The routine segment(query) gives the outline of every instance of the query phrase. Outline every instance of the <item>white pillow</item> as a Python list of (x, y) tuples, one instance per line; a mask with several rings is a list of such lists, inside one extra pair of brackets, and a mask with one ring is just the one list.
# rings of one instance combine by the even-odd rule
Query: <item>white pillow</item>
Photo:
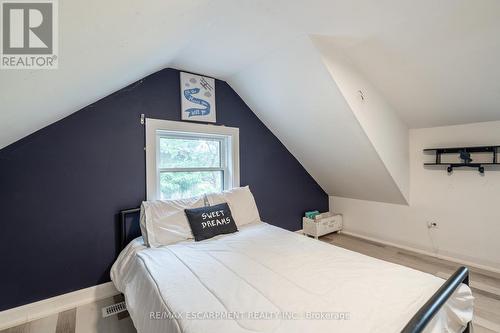
[(189, 208), (198, 208), (204, 206), (204, 196), (185, 199), (173, 200), (168, 200), (146, 201), (141, 204), (141, 216), (140, 220), (141, 230), (145, 243), (151, 247), (157, 247), (170, 244), (189, 239), (193, 237), (184, 209)]
[(214, 205), (227, 202), (231, 210), (232, 215), (237, 226), (241, 226), (249, 223), (261, 221), (254, 197), (248, 186), (240, 187), (219, 193), (212, 193), (207, 195), (210, 205)]

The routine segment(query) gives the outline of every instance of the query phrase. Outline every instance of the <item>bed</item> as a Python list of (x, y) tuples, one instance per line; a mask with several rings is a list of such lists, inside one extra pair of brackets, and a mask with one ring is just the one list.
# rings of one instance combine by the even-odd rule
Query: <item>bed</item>
[(469, 332), (472, 317), (473, 297), (468, 286), (468, 270), (462, 267), (447, 281), (425, 273), (370, 257), (287, 231), (263, 222), (252, 223), (244, 226), (238, 232), (199, 242), (189, 240), (157, 248), (148, 248), (144, 244), (137, 227), (137, 209), (121, 211), (122, 243), (124, 247), (111, 269), (111, 277), (118, 290), (124, 294), (128, 311), (139, 333), (166, 332), (170, 333), (227, 332), (385, 332)]

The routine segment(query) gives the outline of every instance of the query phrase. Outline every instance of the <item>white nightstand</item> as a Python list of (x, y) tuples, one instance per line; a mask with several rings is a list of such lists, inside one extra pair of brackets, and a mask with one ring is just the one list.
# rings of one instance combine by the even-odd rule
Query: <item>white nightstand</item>
[(316, 239), (321, 236), (334, 232), (341, 230), (343, 226), (342, 215), (334, 213), (324, 213), (317, 219), (310, 219), (303, 216), (303, 234), (315, 237)]

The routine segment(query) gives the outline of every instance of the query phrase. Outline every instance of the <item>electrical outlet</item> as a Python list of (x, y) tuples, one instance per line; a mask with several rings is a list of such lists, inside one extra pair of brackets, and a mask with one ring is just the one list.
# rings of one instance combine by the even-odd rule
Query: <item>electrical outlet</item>
[(429, 221), (427, 222), (427, 226), (429, 229), (436, 228), (437, 230), (438, 226), (438, 223), (434, 221)]

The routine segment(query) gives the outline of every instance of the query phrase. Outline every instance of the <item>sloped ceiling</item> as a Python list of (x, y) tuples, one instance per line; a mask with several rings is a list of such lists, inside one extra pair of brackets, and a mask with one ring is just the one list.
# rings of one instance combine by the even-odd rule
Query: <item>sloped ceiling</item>
[[(304, 136), (299, 140), (295, 138), (301, 131), (301, 124), (297, 123), (294, 130), (282, 124), (287, 108), (301, 104), (304, 115), (311, 111), (307, 104), (309, 97), (297, 90), (292, 90), (298, 95), (279, 106), (282, 114), (269, 109), (275, 106), (272, 97), (266, 98), (266, 103), (256, 103), (266, 92), (256, 86), (259, 82), (279, 80), (283, 74), (282, 81), (301, 80), (323, 83), (317, 90), (328, 95), (323, 102), (344, 110), (345, 102), (335, 85), (330, 85), (326, 77), (316, 82), (312, 73), (322, 76), (329, 72), (318, 65), (309, 76), (302, 66), (319, 54), (318, 50), (309, 49), (308, 38), (313, 35), (328, 39), (352, 61), (360, 71), (382, 94), (409, 128), (500, 119), (500, 89), (497, 83), (500, 71), (495, 62), (500, 56), (500, 3), (496, 0), (421, 0), (316, 0), (300, 1), (278, 0), (150, 0), (146, 1), (120, 0), (98, 1), (59, 1), (60, 62), (58, 71), (0, 71), (0, 148), (5, 146), (161, 68), (174, 67), (202, 73), (226, 80), (236, 88), (255, 111), (330, 194), (362, 197), (362, 183), (373, 189), (364, 193), (370, 199), (393, 202), (404, 201), (379, 157), (370, 155), (374, 150), (359, 124), (342, 138), (346, 147), (336, 151), (340, 138), (329, 135), (312, 138)], [(352, 156), (352, 165), (336, 169), (313, 162), (317, 157), (349, 152), (358, 151), (359, 156)], [(290, 54), (283, 50), (296, 53), (307, 52), (306, 62), (288, 61), (289, 69), (261, 71), (278, 56), (285, 60)], [(352, 167), (358, 178), (373, 172), (380, 180), (358, 179), (353, 175), (344, 179), (333, 174), (347, 174)], [(332, 116), (328, 109), (325, 118), (308, 117), (303, 119), (306, 127)], [(365, 167), (357, 170), (362, 154), (369, 157)], [(321, 150), (314, 150), (321, 139), (326, 141)], [(260, 81), (253, 73), (261, 74)]]
[(307, 36), (302, 36), (230, 79), (231, 85), (249, 105), (258, 116), (285, 145), (328, 194), (335, 193), (339, 196), (369, 200), (406, 204), (406, 199), (392, 177), (335, 83), (312, 42)]
[(405, 20), (393, 26), (381, 26), (377, 33), (361, 38), (350, 36), (324, 36), (331, 44), (343, 49), (343, 52), (379, 90), (399, 113), (402, 119), (412, 128), (429, 127), (498, 120), (500, 116), (500, 67), (497, 62), (500, 57), (500, 1), (490, 0), (478, 1), (435, 1), (425, 10), (426, 6), (420, 1), (414, 1), (414, 5), (405, 12), (400, 13)]

